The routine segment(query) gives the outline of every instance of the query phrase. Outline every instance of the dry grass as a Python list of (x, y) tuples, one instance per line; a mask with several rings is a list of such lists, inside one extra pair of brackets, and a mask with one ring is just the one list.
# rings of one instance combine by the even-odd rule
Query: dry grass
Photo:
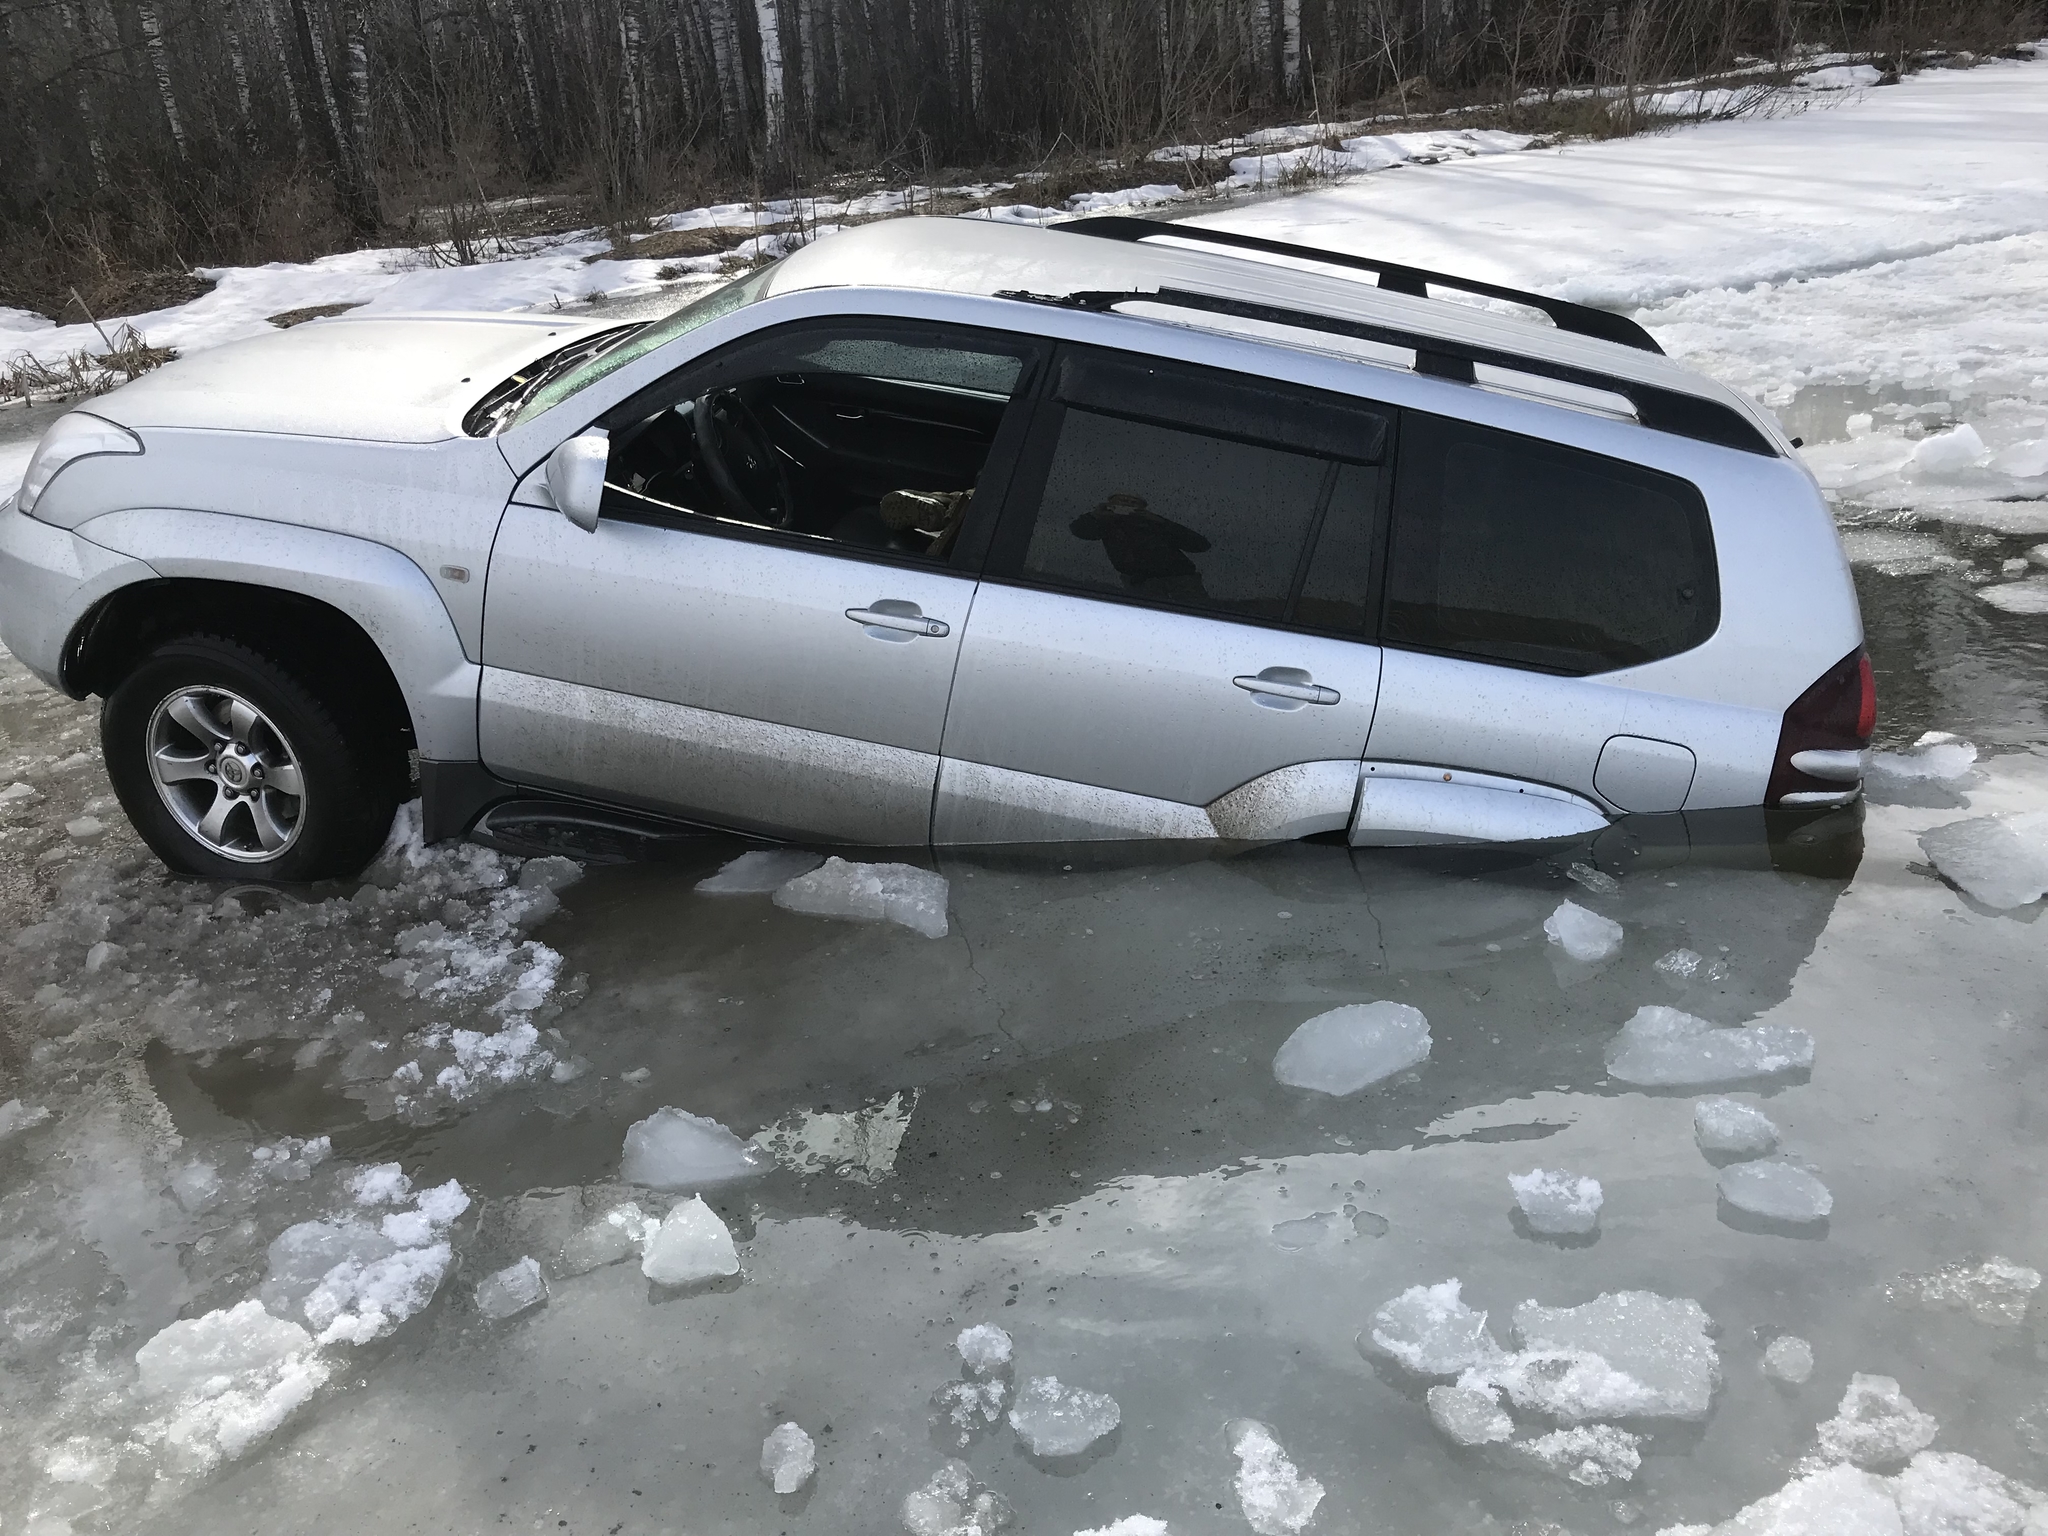
[(123, 325), (109, 337), (103, 332), (104, 352), (81, 349), (51, 363), (23, 354), (0, 366), (0, 399), (24, 398), (35, 401), (61, 401), (99, 396), (177, 358), (176, 349), (149, 346), (133, 326)]

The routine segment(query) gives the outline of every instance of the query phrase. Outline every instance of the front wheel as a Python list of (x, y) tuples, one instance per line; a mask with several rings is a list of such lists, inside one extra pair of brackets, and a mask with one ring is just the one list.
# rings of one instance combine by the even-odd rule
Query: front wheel
[(346, 720), (331, 710), (286, 666), (234, 640), (200, 634), (164, 644), (136, 667), (105, 700), (100, 722), (108, 775), (133, 825), (158, 856), (178, 873), (207, 878), (300, 882), (355, 874), (374, 856), (389, 828), (398, 797), (398, 777), (366, 723)]

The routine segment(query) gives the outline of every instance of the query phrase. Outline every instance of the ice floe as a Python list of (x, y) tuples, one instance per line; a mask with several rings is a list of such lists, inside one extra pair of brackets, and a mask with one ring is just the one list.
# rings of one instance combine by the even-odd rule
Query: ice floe
[(1874, 1469), (1899, 1464), (1931, 1444), (1939, 1430), (1935, 1420), (1915, 1407), (1894, 1378), (1857, 1372), (1853, 1375), (1833, 1417), (1816, 1427), (1820, 1451), (1828, 1458)]
[(1226, 1427), (1227, 1442), (1240, 1464), (1233, 1485), (1241, 1510), (1256, 1536), (1297, 1536), (1310, 1522), (1326, 1491), (1317, 1479), (1303, 1474), (1265, 1425), (1250, 1419), (1237, 1419)]
[(989, 1536), (1014, 1524), (1014, 1515), (1006, 1499), (976, 1481), (967, 1463), (956, 1459), (950, 1460), (922, 1487), (905, 1497), (900, 1510), (901, 1523), (910, 1536)]
[(941, 875), (905, 863), (850, 863), (834, 855), (813, 871), (784, 882), (773, 894), (774, 904), (787, 910), (810, 915), (896, 923), (932, 939), (947, 935), (948, 881)]
[(1525, 1173), (1507, 1175), (1515, 1201), (1530, 1229), (1539, 1234), (1560, 1236), (1589, 1234), (1597, 1230), (1603, 1199), (1602, 1185), (1596, 1180), (1559, 1170), (1535, 1169)]
[(2003, 911), (2028, 905), (2048, 894), (2048, 811), (2030, 811), (1975, 818), (1944, 824), (1920, 835), (1918, 843), (1938, 871), (1964, 893), (1987, 906)]
[(646, 1239), (641, 1271), (649, 1279), (663, 1286), (680, 1287), (735, 1275), (740, 1269), (736, 1248), (728, 1227), (698, 1195), (678, 1203)]
[(1776, 1148), (1778, 1137), (1777, 1127), (1762, 1111), (1734, 1099), (1717, 1097), (1698, 1100), (1694, 1106), (1695, 1140), (1701, 1151), (1711, 1157), (1748, 1158), (1764, 1156)]
[(1723, 1027), (1674, 1008), (1654, 1004), (1640, 1008), (1605, 1049), (1608, 1074), (1620, 1081), (1641, 1087), (1708, 1087), (1766, 1078), (1811, 1068), (1814, 1057), (1813, 1038), (1804, 1030), (1782, 1025)]
[(1787, 1334), (1772, 1339), (1763, 1352), (1760, 1363), (1763, 1374), (1772, 1380), (1795, 1386), (1802, 1385), (1810, 1379), (1814, 1370), (1814, 1358), (1811, 1344), (1803, 1338)]
[(1459, 1377), (1458, 1385), (1474, 1389), (1500, 1388), (1515, 1407), (1567, 1424), (1616, 1419), (1659, 1418), (1698, 1420), (1707, 1417), (1721, 1376), (1709, 1317), (1696, 1301), (1643, 1291), (1610, 1292), (1577, 1307), (1551, 1308), (1526, 1300), (1512, 1314), (1516, 1351), (1470, 1368)]
[(1462, 1281), (1453, 1278), (1433, 1285), (1414, 1285), (1381, 1307), (1372, 1318), (1368, 1333), (1371, 1346), (1417, 1377), (1448, 1378), (1496, 1360), (1503, 1352), (1487, 1329), (1487, 1313), (1470, 1308), (1462, 1299)]
[(718, 1121), (667, 1106), (628, 1128), (624, 1141), (620, 1177), (627, 1183), (665, 1190), (694, 1190), (756, 1175), (770, 1164), (766, 1151), (740, 1138)]
[(716, 873), (697, 882), (695, 891), (709, 895), (747, 895), (770, 894), (789, 881), (812, 871), (824, 861), (821, 855), (793, 849), (758, 849), (741, 854), (720, 868)]
[(539, 1263), (532, 1256), (525, 1256), (512, 1264), (492, 1273), (478, 1284), (475, 1295), (478, 1311), (487, 1319), (498, 1321), (514, 1316), (545, 1301), (548, 1293)]
[(1498, 1391), (1494, 1389), (1451, 1385), (1438, 1385), (1430, 1387), (1424, 1400), (1433, 1425), (1454, 1444), (1468, 1446), (1503, 1443), (1513, 1439), (1515, 1428), (1512, 1417), (1500, 1404)]
[(1831, 1193), (1813, 1173), (1792, 1163), (1778, 1160), (1740, 1162), (1722, 1170), (1717, 1181), (1721, 1198), (1738, 1211), (1773, 1222), (1797, 1226), (1825, 1221), (1834, 1207)]
[(1641, 1464), (1640, 1437), (1612, 1425), (1596, 1424), (1559, 1429), (1517, 1444), (1516, 1450), (1529, 1459), (1581, 1486), (1595, 1488), (1631, 1480)]
[(1925, 1274), (1906, 1274), (1886, 1290), (1890, 1298), (1936, 1308), (1966, 1311), (1980, 1321), (2002, 1326), (2014, 1326), (2024, 1321), (2031, 1301), (2043, 1282), (2041, 1272), (1997, 1255), (1985, 1259), (1959, 1261)]
[(760, 1463), (761, 1472), (770, 1482), (775, 1494), (784, 1495), (797, 1493), (816, 1472), (816, 1448), (811, 1436), (796, 1423), (791, 1421), (780, 1424), (765, 1437), (761, 1450)]
[(1432, 1044), (1428, 1023), (1421, 1011), (1409, 1005), (1387, 1001), (1347, 1005), (1313, 1017), (1297, 1027), (1275, 1054), (1272, 1071), (1278, 1083), (1343, 1097), (1400, 1073), (1426, 1060)]
[(1007, 1420), (1033, 1455), (1052, 1458), (1080, 1455), (1113, 1431), (1121, 1424), (1121, 1408), (1113, 1398), (1101, 1393), (1065, 1386), (1054, 1376), (1029, 1379), (1017, 1389)]
[(1571, 959), (1585, 963), (1596, 963), (1606, 960), (1618, 952), (1624, 942), (1624, 931), (1621, 924), (1567, 899), (1545, 920), (1543, 927), (1549, 942), (1560, 947)]

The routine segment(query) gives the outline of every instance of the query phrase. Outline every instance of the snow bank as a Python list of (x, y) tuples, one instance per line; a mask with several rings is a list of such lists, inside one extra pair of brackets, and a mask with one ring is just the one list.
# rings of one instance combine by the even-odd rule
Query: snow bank
[(1430, 1027), (1420, 1010), (1405, 1004), (1380, 1001), (1342, 1006), (1317, 1016), (1300, 1025), (1281, 1046), (1273, 1061), (1273, 1074), (1278, 1083), (1344, 1097), (1426, 1061), (1431, 1047)]
[(944, 876), (903, 863), (851, 863), (834, 856), (812, 872), (787, 881), (773, 892), (774, 904), (794, 912), (862, 921), (886, 921), (899, 924), (930, 938), (944, 937), (948, 931), (947, 913), (948, 885)]
[(1653, 1005), (1640, 1008), (1605, 1050), (1608, 1074), (1622, 1082), (1645, 1087), (1705, 1087), (1737, 1083), (1811, 1068), (1814, 1057), (1813, 1038), (1803, 1030), (1779, 1025), (1716, 1027), (1708, 1021), (1670, 1007)]

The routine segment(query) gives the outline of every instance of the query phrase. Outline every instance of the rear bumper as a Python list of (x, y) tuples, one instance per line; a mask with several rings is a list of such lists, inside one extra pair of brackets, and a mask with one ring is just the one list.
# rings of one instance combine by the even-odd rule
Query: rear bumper
[(156, 573), (143, 561), (106, 550), (71, 531), (45, 524), (17, 511), (12, 498), (0, 504), (0, 642), (41, 681), (71, 694), (62, 676), (63, 647), (79, 620), (106, 594), (129, 583), (154, 577)]

